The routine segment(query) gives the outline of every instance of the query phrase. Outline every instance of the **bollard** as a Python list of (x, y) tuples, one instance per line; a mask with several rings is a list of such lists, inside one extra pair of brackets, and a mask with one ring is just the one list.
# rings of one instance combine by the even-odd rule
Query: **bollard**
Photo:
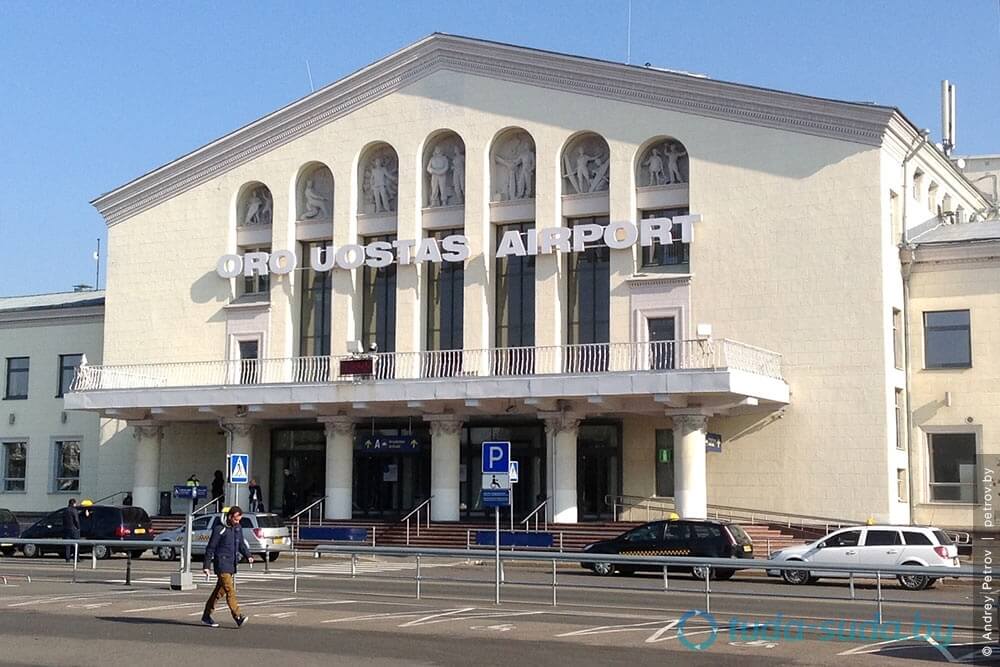
[(298, 551), (293, 549), (293, 592), (297, 594), (298, 583), (297, 585), (298, 555)]
[(854, 578), (854, 574), (852, 571), (849, 575), (850, 595), (851, 601), (856, 599), (855, 593)]
[(127, 560), (125, 582), (125, 586), (131, 586), (131, 574), (132, 554), (132, 550), (127, 550)]
[(416, 556), (416, 571), (415, 575), (416, 583), (416, 599), (420, 600), (421, 596), (421, 558), (418, 553)]
[(706, 613), (711, 613), (710, 604), (710, 582), (711, 568), (706, 567), (705, 572), (705, 609)]
[(663, 577), (663, 581), (664, 591), (668, 591), (668, 566), (664, 565), (662, 569)]
[(265, 574), (270, 574), (269, 565), (270, 560), (269, 555), (269, 545), (265, 544), (264, 559)]
[(73, 577), (73, 583), (77, 583), (77, 575), (79, 555), (79, 542), (74, 543)]
[(877, 623), (881, 624), (883, 620), (883, 603), (881, 579), (881, 573), (877, 571), (876, 573), (877, 589)]
[(357, 569), (357, 554), (351, 554), (351, 577), (356, 579)]
[(554, 559), (552, 562), (552, 605), (557, 607), (557, 564)]
[(96, 549), (92, 546), (91, 550), (92, 570), (96, 570), (97, 566)]

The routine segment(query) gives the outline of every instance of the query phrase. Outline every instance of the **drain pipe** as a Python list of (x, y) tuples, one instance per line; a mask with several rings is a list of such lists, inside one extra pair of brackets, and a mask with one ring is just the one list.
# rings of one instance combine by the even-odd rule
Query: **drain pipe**
[(904, 391), (906, 406), (905, 440), (907, 460), (907, 495), (909, 515), (909, 522), (913, 524), (916, 504), (915, 497), (913, 437), (913, 411), (911, 405), (911, 371), (909, 303), (910, 280), (914, 255), (914, 247), (909, 243), (907, 227), (907, 201), (911, 193), (907, 168), (908, 163), (928, 142), (930, 131), (924, 128), (902, 161), (903, 181), (900, 249), (908, 254), (901, 264), (901, 272), (903, 292), (902, 314), (903, 326), (903, 349), (905, 384)]

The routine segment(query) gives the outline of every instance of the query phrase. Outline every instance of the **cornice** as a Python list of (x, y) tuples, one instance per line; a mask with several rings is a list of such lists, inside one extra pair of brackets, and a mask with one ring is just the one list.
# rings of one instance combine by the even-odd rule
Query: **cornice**
[(894, 109), (815, 98), (692, 76), (446, 35), (432, 35), (277, 111), (93, 200), (109, 227), (287, 143), (319, 127), (371, 103), (439, 70), (446, 70), (673, 111), (774, 128), (879, 147)]

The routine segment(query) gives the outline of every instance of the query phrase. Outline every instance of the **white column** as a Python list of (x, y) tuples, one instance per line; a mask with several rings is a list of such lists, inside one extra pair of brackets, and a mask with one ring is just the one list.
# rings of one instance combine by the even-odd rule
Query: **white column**
[(545, 415), (545, 424), (546, 434), (551, 437), (553, 461), (551, 467), (552, 477), (550, 481), (552, 514), (553, 523), (578, 523), (577, 468), (577, 438), (580, 418), (570, 413), (560, 413), (553, 415)]
[[(258, 464), (253, 453), (253, 437), (255, 422), (245, 419), (230, 419), (219, 422), (221, 426), (230, 433), (230, 441), (227, 448), (229, 454), (247, 454), (249, 462), (249, 470), (247, 471), (251, 478), (255, 476), (253, 472)], [(244, 511), (248, 511), (248, 493), (246, 484), (237, 485), (229, 483), (227, 489), (224, 500), (224, 506), (240, 506)], [(225, 471), (227, 481), (229, 471)]]
[(354, 420), (346, 415), (318, 419), (325, 424), (326, 447), (325, 493), (326, 499), (324, 515), (326, 519), (337, 520), (352, 519), (353, 467), (353, 444)]
[(705, 442), (706, 438), (707, 418), (703, 415), (675, 415), (673, 419), (675, 438), (675, 499), (677, 512), (681, 518), (707, 518), (707, 482)]
[(431, 504), (431, 521), (458, 521), (460, 517), (460, 437), (463, 420), (452, 415), (433, 416), (423, 417), (430, 423), (431, 437), (431, 493), (433, 497)]
[(158, 514), (159, 469), (160, 449), (163, 429), (161, 424), (149, 421), (138, 421), (130, 423), (133, 427), (133, 435), (136, 439), (135, 458), (133, 481), (133, 504), (144, 509), (150, 516)]

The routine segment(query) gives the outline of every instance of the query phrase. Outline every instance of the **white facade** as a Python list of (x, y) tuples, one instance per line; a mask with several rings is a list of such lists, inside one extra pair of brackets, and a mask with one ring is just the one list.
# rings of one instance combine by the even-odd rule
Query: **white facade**
[(0, 298), (0, 355), (2, 391), (0, 422), (0, 506), (16, 511), (46, 511), (65, 504), (69, 498), (92, 497), (98, 486), (99, 416), (92, 413), (66, 411), (63, 404), (63, 391), (68, 391), (73, 376), (72, 365), (78, 362), (77, 355), (85, 355), (89, 363), (100, 363), (103, 347), (104, 293), (99, 290), (34, 296)]
[[(906, 382), (894, 359), (893, 309), (902, 310), (903, 290), (897, 247), (903, 227), (918, 230), (937, 219), (937, 204), (973, 210), (985, 205), (980, 193), (893, 108), (823, 100), (437, 34), (94, 201), (109, 223), (110, 255), (104, 365), (89, 367), (67, 405), (111, 417), (102, 434), (101, 478), (135, 480), (137, 505), (196, 471), (204, 481), (231, 450), (251, 452), (267, 495), (278, 503), (282, 460), (298, 447), (310, 467), (321, 466), (327, 516), (344, 519), (382, 503), (390, 485), (396, 507), (433, 495), (432, 518), (455, 521), (471, 510), (475, 444), (491, 429), (515, 428), (537, 469), (528, 503), (547, 497), (553, 519), (568, 522), (608, 513), (611, 496), (651, 497), (670, 487), (682, 514), (705, 515), (707, 503), (861, 520), (906, 521), (909, 505), (897, 497), (897, 470), (909, 463), (896, 447), (895, 390)], [(273, 273), (268, 281), (220, 278), (215, 269), (223, 255), (288, 251), (305, 260), (309, 241), (335, 246), (426, 239), (437, 232), (465, 236), (469, 254), (462, 264), (460, 330), (444, 332), (431, 305), (444, 278), (433, 261), (407, 263), (395, 248), (394, 284), (368, 282), (365, 268), (331, 270), (322, 332), (329, 348), (317, 356), (303, 320), (307, 272)], [(534, 258), (531, 300), (518, 302), (531, 316), (531, 340), (513, 353), (497, 300), (510, 285), (495, 258), (500, 232), (522, 222), (537, 230), (582, 224), (633, 224), (663, 213), (700, 215), (681, 255), (646, 257), (639, 246), (594, 251), (599, 269), (578, 264), (574, 252), (542, 251)], [(389, 423), (397, 436), (421, 440), (419, 457), (401, 457), (369, 475), (363, 445)], [(350, 341), (380, 342), (374, 377), (361, 381), (339, 374)], [(706, 433), (722, 435), (722, 452), (705, 452)], [(924, 201), (910, 201), (919, 181)]]

